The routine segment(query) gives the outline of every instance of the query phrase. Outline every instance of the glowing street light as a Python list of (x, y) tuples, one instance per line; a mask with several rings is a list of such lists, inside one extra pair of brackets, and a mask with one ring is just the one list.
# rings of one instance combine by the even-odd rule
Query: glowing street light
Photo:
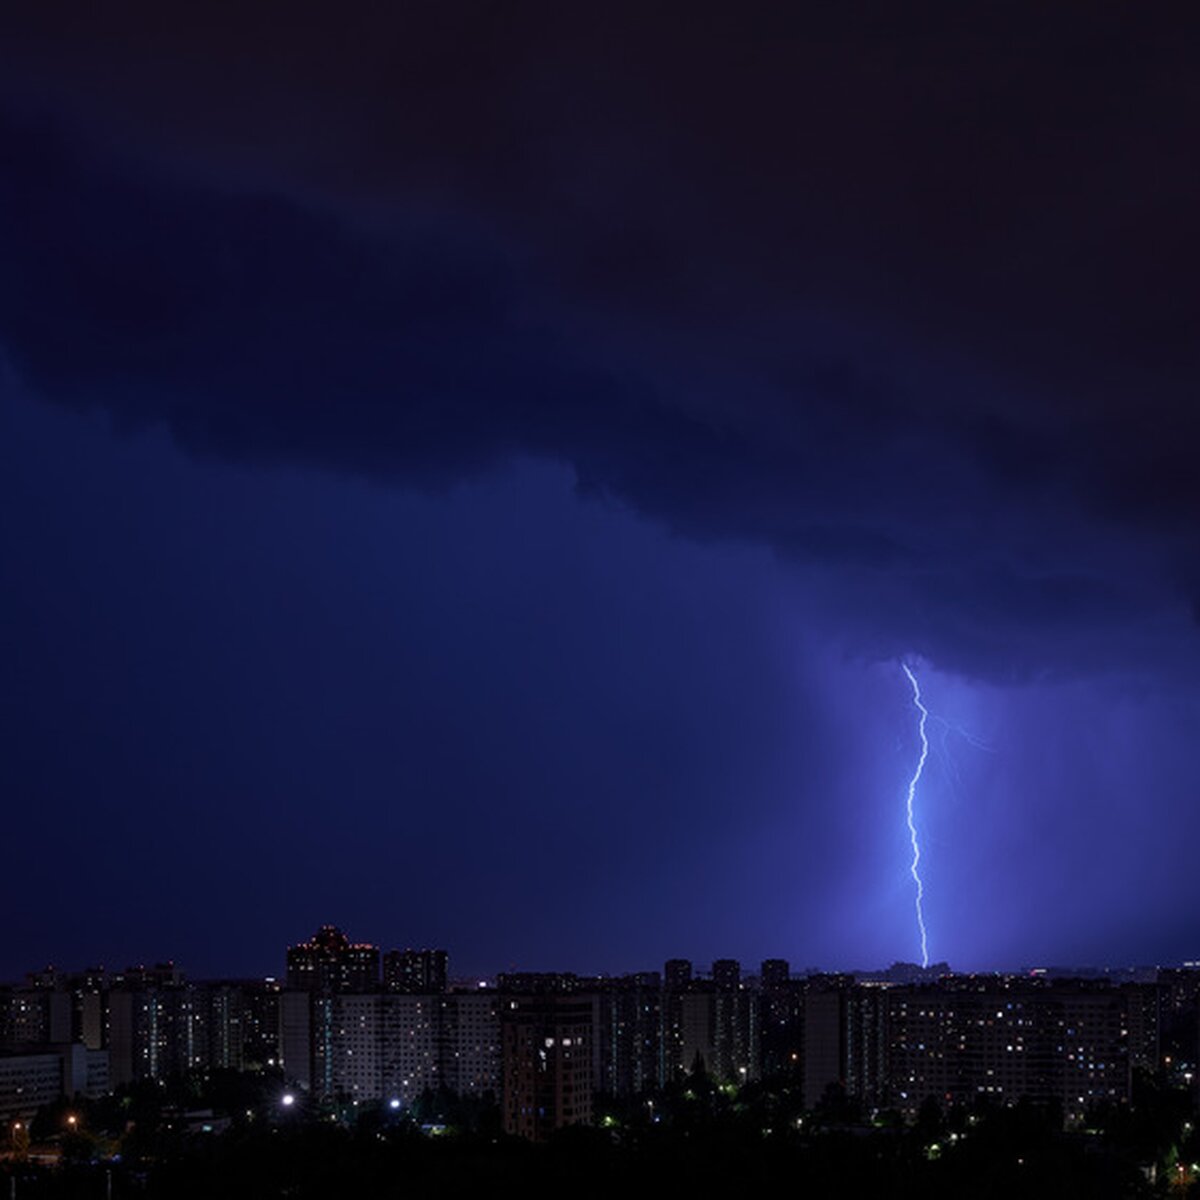
[(294, 1106), (296, 1098), (294, 1094), (290, 1092), (286, 1092), (281, 1098), (281, 1104), (285, 1109)]

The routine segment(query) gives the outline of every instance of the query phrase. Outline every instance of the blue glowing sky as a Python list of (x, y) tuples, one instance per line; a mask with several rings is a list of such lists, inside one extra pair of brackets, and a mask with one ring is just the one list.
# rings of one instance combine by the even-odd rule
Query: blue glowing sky
[(1200, 264), (1194, 147), (1199, 88), (1176, 29), (1115, 9), (1085, 31), (1057, 16), (867, 17), (753, 9), (675, 28), (667, 17), (614, 7), (599, 29), (578, 11), (492, 17), (470, 5), (364, 22), (334, 44), (301, 17), (177, 20), (134, 5), (103, 31), (82, 7), (68, 37), (36, 11), (22, 17), (2, 61), (0, 220), (0, 608), (6, 865), (0, 978), (40, 965), (175, 958), (197, 974), (277, 970), (283, 945), (328, 920), (384, 945), (445, 944), (460, 969), (649, 970), (671, 955), (854, 968), (919, 957), (904, 796), (920, 749), (907, 662), (929, 707), (931, 752), (916, 797), (930, 957), (962, 968), (1200, 957), (1196, 744), (1200, 744), (1197, 348), (1187, 313)]

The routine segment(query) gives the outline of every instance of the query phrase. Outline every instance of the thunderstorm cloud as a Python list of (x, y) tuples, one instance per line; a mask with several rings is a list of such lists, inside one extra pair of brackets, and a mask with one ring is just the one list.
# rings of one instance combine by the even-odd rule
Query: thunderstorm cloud
[(17, 13), (5, 44), (0, 202), (0, 335), (9, 386), (76, 408), (105, 410), (119, 428), (165, 427), (189, 451), (249, 463), (297, 463), (427, 491), (518, 457), (568, 464), (584, 493), (611, 497), (689, 539), (770, 546), (852, 648), (868, 656), (920, 655), (943, 667), (995, 681), (1133, 667), (1189, 672), (1195, 665), (1194, 611), (1200, 593), (1196, 301), (1200, 264), (1200, 81), (1178, 24), (1126, 6), (930, 6), (919, 13), (866, 4), (705, 7), (411, 5), (330, 30), (327, 8), (208, 5), (185, 22), (155, 6)]

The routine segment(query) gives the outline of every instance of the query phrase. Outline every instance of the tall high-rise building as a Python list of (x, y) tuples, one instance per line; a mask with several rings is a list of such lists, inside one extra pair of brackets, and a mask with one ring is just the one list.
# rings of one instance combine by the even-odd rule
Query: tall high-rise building
[(562, 992), (545, 991), (528, 994), (507, 994), (502, 998), (501, 1023), (503, 1066), (503, 1116), (505, 1132), (535, 1141), (545, 1141), (554, 1130), (570, 1124), (591, 1124), (595, 1059), (596, 999), (591, 996)]
[(711, 974), (714, 985), (720, 990), (732, 990), (740, 987), (740, 964), (737, 960), (729, 959), (718, 959), (713, 962)]
[(189, 995), (182, 983), (160, 987), (152, 981), (141, 982), (131, 979), (127, 984), (111, 989), (108, 995), (108, 1048), (110, 1056), (110, 1078), (114, 1087), (140, 1079), (164, 1080), (188, 1070), (193, 1064), (188, 1061), (186, 1030), (190, 1014)]
[(844, 1015), (843, 1046), (843, 1081), (846, 1092), (871, 1106), (881, 1105), (886, 1097), (888, 1074), (888, 989), (883, 986), (856, 986), (847, 990)]
[(456, 991), (442, 997), (442, 1077), (444, 1086), (460, 1096), (493, 1094), (499, 1101), (502, 1084), (500, 1013), (501, 998), (494, 989), (483, 989), (476, 991)]
[[(499, 1093), (501, 1079), (498, 998), (496, 992), (456, 993), (408, 990), (423, 981), (437, 984), (445, 963), (444, 952), (435, 951), (413, 956), (421, 976), (393, 976), (393, 990), (361, 986), (285, 989), (274, 997), (279, 1020), (278, 1051), (287, 1078), (324, 1102), (368, 1102), (386, 1100), (406, 1109), (425, 1091), (448, 1087), (460, 1094)], [(313, 975), (301, 975), (302, 982), (319, 976), (321, 965)], [(336, 963), (327, 969), (338, 979)]]
[(380, 997), (380, 1060), (382, 1097), (398, 1101), (406, 1108), (427, 1089), (436, 1091), (443, 1084), (443, 1011), (440, 995), (385, 994)]
[(351, 943), (344, 932), (331, 924), (321, 927), (309, 941), (287, 948), (287, 989), (321, 993), (370, 992), (378, 987), (380, 978), (380, 952), (378, 946), (362, 943)]
[(835, 985), (814, 985), (805, 990), (803, 997), (802, 1018), (803, 1039), (801, 1058), (804, 1104), (810, 1108), (818, 1105), (830, 1089), (845, 1086), (845, 997), (843, 989)]
[(403, 950), (393, 950), (383, 956), (383, 980), (385, 989), (394, 992), (412, 994), (441, 994), (447, 990), (448, 957), (446, 950), (416, 949)]
[(685, 1056), (684, 1042), (682, 997), (693, 986), (693, 967), (690, 960), (676, 958), (667, 960), (664, 965), (663, 975), (661, 1052), (662, 1060), (662, 1075), (664, 1083), (674, 1082), (684, 1077), (691, 1068), (693, 1062)]
[(781, 960), (769, 960), (762, 964), (759, 1017), (763, 1077), (797, 1076), (801, 1071), (801, 1058), (803, 1046), (803, 980), (791, 980), (787, 964)]
[(761, 1078), (759, 994), (743, 987), (718, 987), (707, 981), (693, 986), (679, 996), (680, 1024), (679, 1065), (674, 1077), (690, 1071), (699, 1063), (709, 1075), (721, 1081), (740, 1085)]
[(259, 1070), (276, 1067), (280, 1060), (280, 1015), (279, 1011), (281, 988), (274, 978), (248, 981), (242, 985), (242, 1048), (244, 1067), (248, 1070)]
[(786, 986), (790, 980), (790, 965), (786, 959), (767, 959), (762, 962), (760, 970), (760, 983), (763, 988)]
[[(312, 992), (284, 990), (279, 997), (278, 1006), (280, 1063), (288, 1080), (308, 1091), (321, 1090), (325, 1081), (314, 1073), (314, 1048), (319, 1021), (314, 1020), (315, 996)], [(331, 1077), (328, 1084), (332, 1088)]]
[(1061, 980), (1041, 987), (1014, 984), (968, 987), (899, 987), (888, 992), (889, 1048), (891, 1103), (911, 1119), (926, 1099), (933, 1098), (943, 1105), (974, 1104), (983, 1099), (1003, 1106), (1024, 1097), (1060, 1102), (1068, 1128), (1080, 1126), (1093, 1106), (1128, 1103), (1131, 1084), (1128, 1011), (1129, 996), (1120, 989), (1073, 980)]
[(1157, 973), (1160, 1009), (1159, 1066), (1167, 1068), (1170, 1076), (1178, 1082), (1185, 1082), (1189, 1073), (1194, 1081), (1200, 1081), (1200, 979), (1200, 970), (1194, 962), (1177, 968), (1162, 968)]
[(601, 980), (595, 990), (598, 1007), (598, 1027), (597, 1031), (599, 1067), (597, 1085), (601, 1091), (613, 1095), (632, 1095), (662, 1086), (664, 1081), (663, 1034), (663, 991), (659, 974), (655, 971)]
[(693, 979), (693, 967), (690, 960), (680, 959), (668, 959), (664, 965), (664, 986), (669, 989), (681, 989), (687, 987)]

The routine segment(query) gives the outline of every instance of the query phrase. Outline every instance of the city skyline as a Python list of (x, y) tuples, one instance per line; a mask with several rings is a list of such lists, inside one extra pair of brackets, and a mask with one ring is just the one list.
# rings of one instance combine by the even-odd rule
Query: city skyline
[(242, 979), (287, 985), (292, 954), (320, 943), (323, 936), (339, 939), (351, 950), (371, 951), (375, 956), (372, 986), (388, 987), (389, 959), (393, 960), (392, 973), (418, 971), (418, 978), (430, 979), (429, 956), (440, 956), (441, 966), (433, 969), (441, 984), (426, 990), (438, 991), (451, 987), (493, 986), (501, 976), (517, 974), (574, 976), (581, 981), (625, 978), (670, 968), (671, 963), (685, 963), (696, 978), (712, 978), (723, 963), (739, 965), (745, 978), (759, 980), (767, 966), (786, 967), (789, 977), (840, 975), (871, 979), (935, 979), (943, 975), (966, 976), (1090, 978), (1094, 977), (1133, 978), (1140, 973), (1162, 970), (1200, 970), (1200, 957), (1169, 962), (1142, 960), (1123, 962), (1019, 962), (963, 970), (942, 959), (923, 964), (905, 959), (846, 967), (796, 961), (774, 954), (754, 961), (727, 952), (696, 956), (669, 954), (653, 963), (627, 962), (610, 970), (590, 970), (585, 966), (509, 959), (505, 964), (475, 970), (459, 965), (448, 947), (432, 947), (411, 938), (406, 943), (385, 937), (353, 942), (340, 924), (325, 921), (306, 939), (287, 943), (286, 950), (274, 965), (253, 973), (224, 970), (193, 971), (188, 964), (169, 955), (149, 955), (118, 966), (93, 957), (71, 963), (46, 961), (0, 978), (0, 984), (11, 986), (25, 981), (60, 976), (85, 976), (94, 971), (114, 977), (164, 968), (198, 982)]
[(905, 963), (867, 975), (793, 972), (786, 959), (766, 959), (755, 973), (732, 958), (716, 959), (702, 972), (688, 959), (672, 958), (655, 970), (600, 977), (557, 971), (515, 971), (456, 987), (443, 949), (389, 950), (326, 924), (286, 949), (286, 974), (268, 979), (190, 979), (172, 962), (117, 971), (35, 972), (21, 985), (0, 985), (0, 1115), (19, 1154), (24, 1121), (54, 1122), (54, 1106), (134, 1096), (142, 1083), (200, 1094), (240, 1078), (237, 1113), (200, 1109), (187, 1118), (193, 1126), (296, 1119), (334, 1121), (348, 1127), (386, 1119), (438, 1124), (437, 1111), (483, 1114), (510, 1135), (543, 1143), (571, 1124), (612, 1128), (614, 1104), (655, 1123), (655, 1112), (714, 1088), (726, 1096), (791, 1095), (798, 1130), (808, 1118), (839, 1112), (863, 1130), (928, 1121), (932, 1110), (958, 1122), (1034, 1103), (1056, 1131), (1087, 1131), (1139, 1106), (1146, 1086), (1175, 1088), (1181, 1103), (1194, 1100), (1200, 1008), (1200, 967), (1082, 975), (1048, 972), (976, 975)]
[(1188, 52), (1200, 15), (1111, 4), (1072, 6), (699, 5), (686, 20), (656, 6), (397, 5), (344, 21), (266, 0), (249, 11), (176, 13), (136, 0), (119, 8), (29, 6), (10, 19), (0, 57), (0, 793), (4, 798), (0, 979), (41, 960), (132, 962), (159, 948), (200, 975), (265, 973), (264, 951), (324, 922), (449, 948), (471, 973), (524, 965), (613, 972), (716, 949), (752, 963), (777, 955), (837, 971), (924, 957), (970, 970), (1019, 965), (1190, 961), (1200, 955), (1197, 772), (1200, 737), (1200, 431), (1195, 282), (1200, 275), (1200, 82)]

